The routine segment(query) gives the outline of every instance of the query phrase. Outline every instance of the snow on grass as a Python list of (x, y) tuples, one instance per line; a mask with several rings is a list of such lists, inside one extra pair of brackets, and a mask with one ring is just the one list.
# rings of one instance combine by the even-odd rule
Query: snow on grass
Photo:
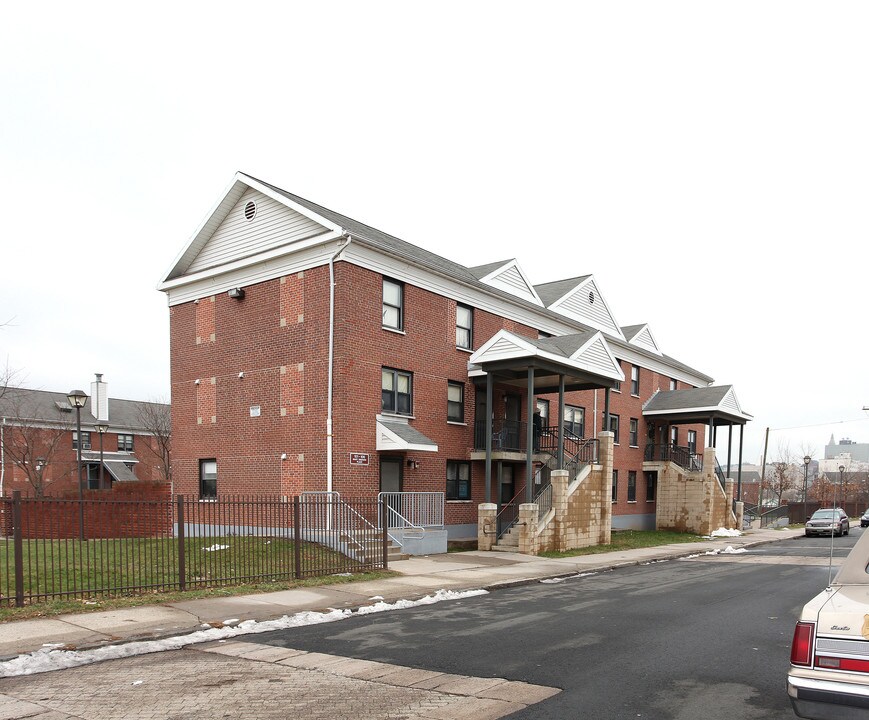
[(722, 549), (717, 549), (711, 550), (706, 552), (705, 555), (732, 554), (740, 554), (748, 552), (745, 548), (741, 548), (735, 549), (731, 546), (727, 546), (726, 548)]
[(331, 609), (327, 612), (302, 612), (269, 621), (258, 621), (250, 620), (221, 627), (210, 627), (184, 635), (157, 640), (132, 642), (86, 650), (61, 650), (50, 644), (35, 652), (23, 655), (0, 663), (0, 677), (21, 676), (80, 666), (96, 662), (176, 649), (199, 643), (224, 640), (244, 635), (274, 631), (341, 620), (354, 616), (414, 607), (487, 594), (486, 590), (458, 591), (441, 590), (416, 601), (400, 600), (393, 603), (378, 602), (373, 605), (361, 607), (354, 611), (349, 609)]
[(735, 529), (729, 529), (722, 527), (712, 532), (708, 537), (714, 538), (719, 537), (738, 537), (742, 535), (742, 531)]

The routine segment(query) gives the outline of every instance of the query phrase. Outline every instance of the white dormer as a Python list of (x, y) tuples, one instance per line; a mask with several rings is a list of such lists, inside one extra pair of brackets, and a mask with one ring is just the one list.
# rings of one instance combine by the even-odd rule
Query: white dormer
[(577, 283), (570, 285), (568, 290), (547, 305), (548, 309), (570, 318), (620, 339), (624, 339), (624, 335), (604, 299), (593, 276), (589, 275), (577, 279)]
[(647, 323), (642, 325), (630, 326), (622, 328), (625, 339), (631, 344), (635, 345), (658, 355), (663, 355), (658, 346)]
[(540, 306), (544, 306), (543, 303), (522, 269), (514, 259), (500, 263), (470, 269), (478, 275), (478, 279), (483, 283)]

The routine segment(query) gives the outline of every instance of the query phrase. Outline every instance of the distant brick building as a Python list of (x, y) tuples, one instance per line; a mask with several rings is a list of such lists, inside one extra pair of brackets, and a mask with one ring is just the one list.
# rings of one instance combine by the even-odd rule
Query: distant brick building
[[(78, 495), (78, 435), (75, 411), (68, 401), (66, 393), (8, 387), (0, 391), (0, 495), (8, 496), (17, 489), (27, 496), (73, 497)], [(81, 412), (81, 476), (83, 490), (111, 490), (113, 486), (138, 482), (164, 483), (166, 479), (164, 452), (155, 432), (160, 434), (155, 417), (168, 428), (169, 405), (109, 398), (106, 384), (98, 374)]]
[(468, 268), (241, 173), (178, 257), (161, 285), (170, 305), (173, 453), (176, 491), (206, 497), (234, 493), (295, 495), (307, 491), (337, 491), (350, 497), (382, 491), (438, 491), (446, 494), (446, 522), (452, 538), (476, 536), (477, 504), (489, 500), (502, 504), (528, 491), (529, 484), (544, 486), (549, 467), (537, 443), (546, 428), (558, 428), (560, 403), (564, 431), (574, 438), (595, 438), (602, 429), (614, 431), (616, 443), (612, 489), (612, 527), (655, 527), (657, 470), (661, 448), (680, 448), (695, 459), (712, 440), (707, 429), (747, 421), (730, 386), (710, 387), (712, 378), (662, 353), (647, 324), (619, 327), (593, 275), (533, 286), (515, 259)]

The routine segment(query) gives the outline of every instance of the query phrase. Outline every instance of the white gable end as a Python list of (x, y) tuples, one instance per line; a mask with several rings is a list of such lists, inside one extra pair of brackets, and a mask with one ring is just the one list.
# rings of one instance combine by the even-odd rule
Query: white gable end
[[(186, 269), (187, 274), (193, 273), (252, 256), (328, 232), (327, 228), (294, 210), (252, 188), (248, 188), (220, 224)], [(247, 213), (253, 217), (249, 220), (244, 210), (252, 202), (255, 210)]]
[(624, 376), (617, 361), (611, 352), (604, 338), (597, 333), (595, 338), (571, 356), (572, 359), (583, 364), (587, 369), (606, 376), (623, 380)]
[(633, 338), (630, 338), (629, 342), (659, 355), (662, 354), (655, 341), (648, 326), (644, 326)]
[(586, 281), (582, 283), (566, 295), (550, 305), (549, 309), (588, 325), (618, 338), (624, 338), (622, 331), (612, 315), (593, 278), (589, 277)]
[(719, 404), (721, 408), (740, 414), (743, 412), (736, 398), (733, 388), (731, 388), (726, 394)]
[(516, 262), (512, 261), (481, 279), (483, 283), (504, 291), (515, 296), (542, 306), (542, 302), (531, 284)]

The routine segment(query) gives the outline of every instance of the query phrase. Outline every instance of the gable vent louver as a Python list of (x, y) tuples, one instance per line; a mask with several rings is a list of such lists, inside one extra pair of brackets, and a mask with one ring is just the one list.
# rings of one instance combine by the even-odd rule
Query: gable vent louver
[(250, 221), (255, 217), (257, 210), (257, 206), (254, 201), (250, 201), (245, 204), (244, 210), (244, 215), (247, 220)]

